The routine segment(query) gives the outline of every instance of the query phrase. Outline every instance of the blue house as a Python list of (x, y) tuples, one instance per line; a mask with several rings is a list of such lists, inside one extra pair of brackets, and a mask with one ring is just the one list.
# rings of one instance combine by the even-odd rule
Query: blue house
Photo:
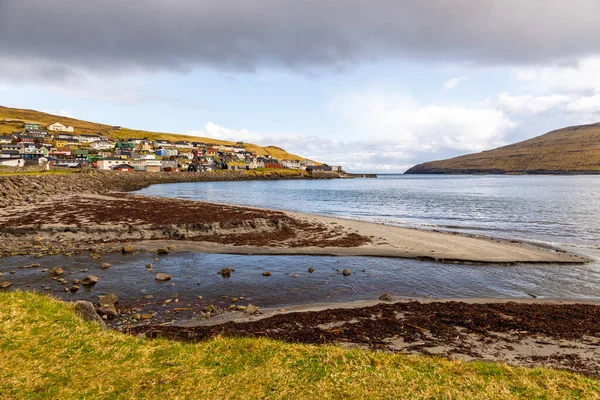
[(167, 149), (159, 149), (155, 151), (155, 155), (157, 156), (166, 157), (168, 153)]

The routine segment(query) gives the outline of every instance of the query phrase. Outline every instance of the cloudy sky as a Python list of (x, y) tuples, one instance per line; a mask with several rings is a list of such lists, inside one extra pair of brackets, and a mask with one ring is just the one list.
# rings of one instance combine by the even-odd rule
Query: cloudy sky
[(296, 0), (141, 0), (84, 2), (80, 0), (0, 0), (0, 105), (35, 109), (82, 119), (142, 129), (193, 134), (279, 146), (299, 154), (361, 172), (401, 172), (416, 163), (479, 151), (522, 140), (565, 126), (600, 121), (600, 0)]

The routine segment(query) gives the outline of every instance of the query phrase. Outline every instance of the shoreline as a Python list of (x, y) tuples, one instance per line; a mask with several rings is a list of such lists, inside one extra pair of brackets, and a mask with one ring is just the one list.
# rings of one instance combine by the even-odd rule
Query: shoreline
[(142, 335), (149, 338), (164, 338), (187, 342), (203, 341), (216, 337), (263, 337), (292, 343), (319, 344), (333, 344), (346, 348), (358, 348), (405, 354), (422, 354), (469, 361), (505, 362), (517, 366), (548, 366), (600, 377), (600, 353), (597, 345), (600, 334), (600, 300), (512, 299), (421, 299), (395, 299), (391, 302), (371, 301), (314, 304), (280, 309), (258, 309), (250, 313), (237, 311), (218, 314), (210, 318), (202, 317), (183, 323), (138, 325), (124, 331), (134, 335)]

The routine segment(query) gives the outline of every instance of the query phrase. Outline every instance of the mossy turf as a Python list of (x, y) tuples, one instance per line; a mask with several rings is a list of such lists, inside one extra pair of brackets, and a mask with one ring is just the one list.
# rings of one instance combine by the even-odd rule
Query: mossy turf
[(168, 399), (189, 398), (283, 398), (288, 399), (387, 398), (460, 399), (543, 399), (600, 398), (600, 381), (574, 373), (542, 368), (530, 369), (490, 363), (453, 361), (435, 357), (411, 356), (360, 350), (346, 350), (333, 346), (314, 346), (289, 344), (263, 339), (219, 338), (197, 344), (143, 339), (112, 331), (103, 331), (98, 326), (78, 319), (70, 305), (43, 295), (19, 291), (0, 294), (0, 398), (120, 398)]

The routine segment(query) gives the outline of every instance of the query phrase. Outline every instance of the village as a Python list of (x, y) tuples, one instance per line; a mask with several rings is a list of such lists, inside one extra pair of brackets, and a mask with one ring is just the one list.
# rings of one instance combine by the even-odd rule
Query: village
[[(221, 170), (296, 169), (311, 172), (342, 172), (342, 168), (316, 163), (310, 160), (288, 159), (279, 160), (267, 154), (260, 154), (246, 150), (243, 142), (238, 142), (234, 145), (228, 145), (200, 142), (158, 140), (150, 140), (146, 138), (131, 138), (120, 140), (105, 134), (77, 134), (72, 126), (66, 126), (58, 122), (44, 127), (40, 123), (24, 122), (21, 130), (0, 137), (0, 167), (16, 167), (39, 166), (47, 168), (89, 168), (127, 172), (143, 171), (148, 172), (197, 172)], [(122, 128), (114, 125), (111, 130), (117, 131)]]

